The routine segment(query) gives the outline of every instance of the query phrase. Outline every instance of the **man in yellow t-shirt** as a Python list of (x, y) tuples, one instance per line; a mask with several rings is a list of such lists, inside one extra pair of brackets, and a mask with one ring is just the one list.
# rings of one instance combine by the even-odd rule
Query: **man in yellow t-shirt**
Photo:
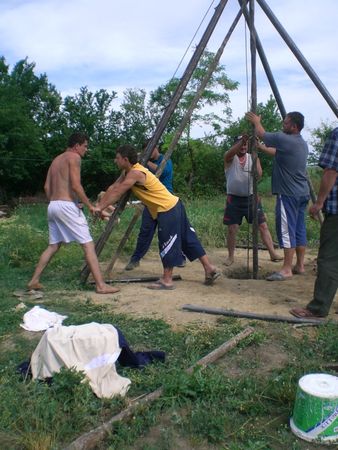
[(111, 185), (94, 209), (94, 213), (99, 214), (109, 205), (116, 203), (124, 193), (131, 189), (135, 196), (146, 205), (152, 217), (158, 221), (158, 235), (160, 254), (163, 267), (163, 276), (155, 283), (147, 288), (170, 290), (175, 288), (172, 278), (173, 268), (182, 264), (183, 260), (182, 251), (190, 261), (199, 259), (205, 271), (205, 285), (211, 285), (220, 275), (215, 266), (211, 263), (187, 218), (184, 206), (178, 197), (170, 193), (162, 183), (146, 168), (137, 162), (137, 150), (129, 145), (117, 147), (115, 161), (118, 167), (125, 172)]

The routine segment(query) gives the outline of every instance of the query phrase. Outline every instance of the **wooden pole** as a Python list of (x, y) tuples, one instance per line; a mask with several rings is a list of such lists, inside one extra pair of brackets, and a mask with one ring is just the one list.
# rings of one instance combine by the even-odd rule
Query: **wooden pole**
[[(215, 28), (228, 0), (220, 0), (220, 1), (199, 43), (196, 48), (194, 53), (171, 99), (170, 103), (164, 112), (157, 126), (153, 135), (146, 148), (141, 160), (141, 164), (146, 164), (150, 157), (153, 150), (157, 144), (163, 133), (177, 105), (183, 94), (190, 79)], [(124, 209), (130, 195), (130, 190), (120, 199), (115, 210), (110, 219), (104, 231), (94, 246), (98, 257), (101, 253), (115, 225), (115, 220), (121, 213)], [(88, 266), (86, 263), (81, 272), (81, 278), (84, 283), (87, 279), (90, 271)]]
[[(229, 40), (243, 12), (239, 11), (234, 20), (229, 30), (217, 52), (198, 88), (193, 99), (182, 120), (172, 140), (164, 157), (155, 174), (159, 178), (162, 173), (167, 162), (170, 158), (179, 141), (181, 136), (191, 117), (193, 112), (197, 105), (211, 77), (219, 62), (225, 47)], [(129, 226), (118, 247), (107, 270), (107, 274), (111, 274), (114, 265), (131, 233), (140, 213), (136, 212), (132, 220), (132, 222)], [(247, 0), (244, 1), (245, 4)]]
[(253, 319), (254, 320), (259, 320), (283, 322), (294, 323), (298, 324), (303, 323), (319, 325), (323, 323), (323, 320), (309, 319), (304, 319), (293, 317), (275, 315), (257, 314), (258, 313), (243, 312), (231, 310), (227, 310), (220, 308), (205, 307), (203, 306), (186, 304), (182, 306), (182, 309), (192, 312), (199, 312), (208, 314), (221, 315), (232, 317)]
[(338, 106), (337, 104), (315, 72), (303, 55), (292, 39), (286, 31), (265, 1), (266, 0), (256, 0), (283, 39), (299, 62), (302, 66), (321, 94), (333, 112), (338, 118)]
[[(64, 450), (89, 450), (95, 448), (111, 431), (114, 423), (128, 418), (135, 414), (135, 410), (140, 406), (145, 405), (159, 398), (162, 394), (164, 389), (161, 387), (140, 399), (118, 414), (114, 416), (108, 421), (104, 423), (100, 426), (82, 435), (65, 448)], [(240, 342), (255, 331), (252, 327), (247, 327), (247, 328), (223, 344), (215, 350), (199, 360), (192, 366), (185, 371), (190, 374), (197, 366), (205, 367), (205, 366), (214, 362), (234, 347)]]

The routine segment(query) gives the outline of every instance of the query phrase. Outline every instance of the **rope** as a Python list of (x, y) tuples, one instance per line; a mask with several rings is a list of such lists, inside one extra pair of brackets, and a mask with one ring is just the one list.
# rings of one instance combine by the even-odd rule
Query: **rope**
[(212, 6), (215, 1), (216, 0), (212, 0), (211, 3), (203, 17), (195, 32), (184, 53), (180, 61), (179, 62), (177, 67), (173, 75), (172, 76), (170, 81), (172, 81), (174, 78), (180, 67), (194, 40), (199, 30), (202, 25)]

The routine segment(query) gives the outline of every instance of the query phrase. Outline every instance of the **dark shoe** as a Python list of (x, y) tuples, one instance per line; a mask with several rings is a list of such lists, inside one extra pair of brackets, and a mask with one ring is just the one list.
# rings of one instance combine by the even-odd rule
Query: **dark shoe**
[(140, 265), (140, 263), (137, 259), (136, 261), (130, 260), (128, 264), (126, 265), (125, 270), (129, 271), (132, 270)]

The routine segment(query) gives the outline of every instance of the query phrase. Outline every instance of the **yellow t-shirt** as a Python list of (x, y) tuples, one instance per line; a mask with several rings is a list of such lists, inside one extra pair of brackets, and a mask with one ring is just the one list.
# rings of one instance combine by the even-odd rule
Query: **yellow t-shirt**
[(131, 189), (135, 196), (143, 203), (147, 206), (152, 217), (156, 219), (158, 213), (168, 211), (176, 205), (179, 199), (178, 197), (171, 194), (155, 175), (146, 168), (140, 164), (137, 163), (132, 166), (131, 170), (137, 170), (143, 172), (146, 176), (144, 185), (140, 185), (134, 184)]

